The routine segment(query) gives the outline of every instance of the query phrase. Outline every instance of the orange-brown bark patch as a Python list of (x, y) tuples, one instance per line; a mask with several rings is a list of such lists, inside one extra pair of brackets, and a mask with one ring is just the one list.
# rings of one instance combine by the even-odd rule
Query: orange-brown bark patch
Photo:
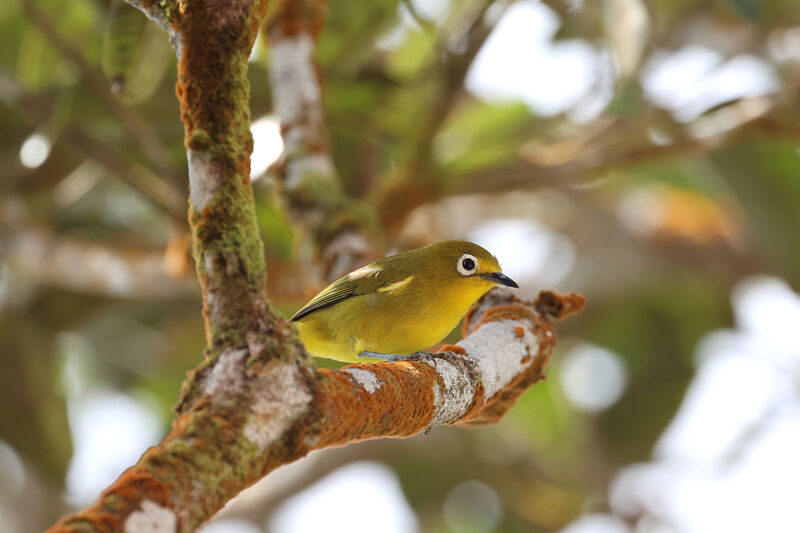
[[(319, 410), (327, 423), (318, 447), (385, 436), (397, 437), (414, 435), (429, 426), (433, 415), (434, 394), (433, 390), (438, 375), (432, 367), (423, 361), (404, 361), (388, 363), (351, 365), (339, 371), (319, 370), (319, 393), (315, 399), (315, 408)], [(380, 383), (380, 387), (371, 393), (352, 379), (345, 369), (357, 369), (372, 372)]]
[(93, 531), (122, 531), (125, 521), (130, 514), (139, 509), (142, 501), (146, 499), (165, 507), (169, 507), (169, 488), (163, 483), (157, 480), (149, 473), (135, 466), (125, 471), (110, 488), (105, 491), (95, 504), (74, 515), (69, 516), (55, 524), (48, 530), (53, 532), (82, 531), (87, 523), (93, 524)]
[(470, 327), (471, 332), (476, 330), (486, 323), (504, 320), (530, 320), (535, 323), (541, 319), (537, 316), (535, 312), (519, 304), (513, 305), (500, 305), (491, 307), (485, 311), (482, 317), (474, 326)]
[(466, 355), (466, 352), (464, 348), (458, 345), (450, 344), (445, 344), (437, 349), (436, 353), (449, 352), (455, 353), (461, 355)]
[(534, 305), (541, 314), (547, 316), (560, 320), (579, 312), (586, 306), (586, 300), (584, 296), (578, 293), (559, 293), (552, 291), (541, 291), (535, 300)]

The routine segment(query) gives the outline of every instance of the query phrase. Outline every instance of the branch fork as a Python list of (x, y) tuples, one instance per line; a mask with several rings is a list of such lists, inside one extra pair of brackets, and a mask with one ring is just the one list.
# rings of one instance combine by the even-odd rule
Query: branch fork
[[(400, 362), (351, 365), (338, 370), (312, 370), (293, 335), (265, 345), (223, 351), (214, 364), (190, 377), (190, 387), (196, 391), (175, 422), (172, 431), (161, 444), (150, 449), (107, 490), (94, 505), (57, 523), (50, 531), (142, 531), (141, 524), (150, 524), (148, 531), (188, 532), (196, 529), (239, 492), (279, 466), (298, 459), (313, 450), (372, 438), (412, 436), (438, 425), (483, 424), (499, 420), (530, 385), (544, 378), (544, 370), (557, 339), (550, 318), (560, 319), (583, 308), (583, 296), (542, 292), (535, 301), (519, 301), (508, 289), (495, 289), (485, 296), (465, 320), (465, 339), (430, 357)], [(298, 351), (295, 357), (272, 358), (270, 352), (279, 345)]]

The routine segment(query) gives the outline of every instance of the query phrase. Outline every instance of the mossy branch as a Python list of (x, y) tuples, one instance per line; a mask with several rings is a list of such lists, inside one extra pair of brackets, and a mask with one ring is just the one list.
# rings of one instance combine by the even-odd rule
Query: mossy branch
[[(459, 345), (444, 346), (445, 351), (413, 361), (352, 365), (339, 370), (313, 370), (302, 362), (304, 352), (286, 324), (266, 343), (255, 342), (245, 349), (226, 349), (213, 365), (191, 375), (191, 388), (200, 392), (174, 422), (173, 430), (161, 444), (150, 449), (88, 508), (63, 519), (51, 529), (51, 533), (102, 531), (192, 532), (217, 512), (230, 498), (274, 469), (318, 449), (372, 438), (413, 436), (436, 425), (477, 424), (495, 422), (507, 412), (524, 390), (544, 377), (544, 369), (557, 339), (549, 318), (562, 318), (583, 308), (581, 295), (544, 292), (534, 301), (520, 301), (508, 289), (496, 289), (485, 296), (465, 320), (465, 337)], [(276, 348), (291, 356), (279, 362), (271, 357)]]

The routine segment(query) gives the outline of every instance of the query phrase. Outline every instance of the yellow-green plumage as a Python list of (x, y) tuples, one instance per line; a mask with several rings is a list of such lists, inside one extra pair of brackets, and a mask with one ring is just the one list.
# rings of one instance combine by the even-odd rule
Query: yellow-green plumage
[[(301, 339), (311, 355), (351, 362), (363, 362), (368, 359), (358, 356), (363, 352), (404, 355), (415, 353), (439, 342), (455, 327), (473, 303), (496, 284), (517, 285), (502, 274), (497, 259), (480, 246), (464, 241), (443, 241), (425, 247), (384, 258), (342, 277), (321, 292), (292, 317), (297, 324)], [(464, 258), (474, 258), (475, 269), (466, 271), (462, 263)]]

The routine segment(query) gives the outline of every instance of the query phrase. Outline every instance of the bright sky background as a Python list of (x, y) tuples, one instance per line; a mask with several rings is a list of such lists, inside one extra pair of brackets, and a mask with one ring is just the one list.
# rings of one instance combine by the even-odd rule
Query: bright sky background
[(598, 50), (584, 41), (576, 40), (553, 42), (552, 38), (560, 24), (556, 15), (547, 7), (537, 1), (521, 1), (513, 4), (502, 17), (473, 63), (466, 80), (467, 90), (488, 101), (523, 101), (535, 112), (545, 116), (554, 115), (568, 110), (588, 94), (597, 76)]
[(270, 531), (285, 533), (329, 532), (356, 533), (413, 533), (419, 530), (416, 517), (406, 500), (396, 476), (390, 468), (374, 462), (358, 462), (345, 465), (322, 479), (307, 489), (295, 495), (277, 509), (269, 524)]

